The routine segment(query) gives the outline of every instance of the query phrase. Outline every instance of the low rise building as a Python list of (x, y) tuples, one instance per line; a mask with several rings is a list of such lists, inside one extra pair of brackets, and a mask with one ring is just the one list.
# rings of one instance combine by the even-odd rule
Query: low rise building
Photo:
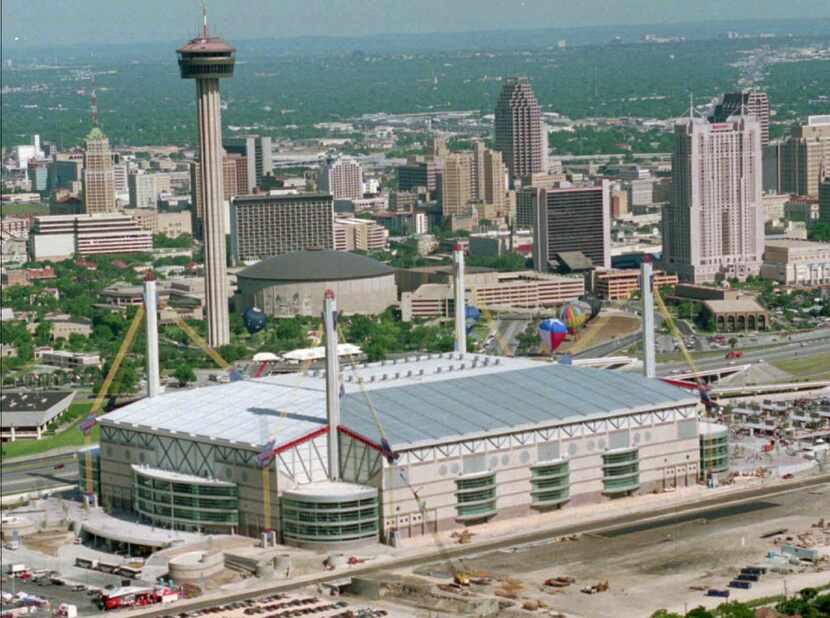
[(89, 353), (79, 353), (60, 350), (55, 350), (49, 346), (35, 349), (35, 358), (42, 364), (65, 368), (74, 369), (89, 367), (101, 368), (102, 364), (99, 354)]
[(73, 334), (85, 337), (89, 337), (93, 331), (92, 321), (87, 318), (72, 318), (67, 316), (54, 319), (46, 319), (51, 325), (51, 335), (53, 340), (60, 339), (68, 340)]
[(427, 216), (424, 212), (396, 212), (377, 215), (376, 222), (386, 228), (392, 235), (401, 236), (407, 236), (415, 234), (423, 234), (428, 232)]
[(129, 211), (137, 223), (142, 229), (149, 231), (154, 235), (159, 234), (172, 238), (176, 238), (183, 234), (192, 234), (192, 218), (190, 212), (186, 211), (172, 212), (164, 212), (152, 209), (137, 209)]
[(356, 218), (336, 218), (334, 225), (334, 250), (339, 251), (381, 251), (386, 250), (389, 232), (386, 228), (371, 220)]
[(111, 254), (141, 252), (148, 252), (152, 250), (152, 233), (141, 229), (130, 215), (110, 214), (96, 215), (54, 215), (35, 217), (30, 240), (30, 253), (33, 260), (40, 261), (57, 261), (70, 258), (76, 255)]
[[(594, 272), (593, 290), (596, 296), (605, 300), (627, 300), (641, 288), (640, 279), (640, 271), (633, 269), (609, 269), (607, 270), (598, 270)], [(654, 271), (653, 276), (653, 284), (657, 289), (668, 286), (675, 287), (678, 283), (678, 278), (676, 274), (669, 274), (662, 271)]]
[[(580, 277), (569, 277), (538, 273), (534, 271), (498, 272), (488, 269), (469, 269), (465, 275), (466, 303), (479, 309), (500, 310), (526, 310), (557, 306), (585, 295), (584, 279)], [(424, 318), (443, 318), (452, 316), (454, 311), (454, 296), (451, 267), (436, 267), (427, 280), (431, 282), (422, 284), (413, 291), (404, 291), (401, 295), (401, 316), (403, 321)]]
[(767, 239), (765, 246), (765, 251), (761, 271), (761, 276), (786, 285), (801, 286), (814, 286), (830, 284), (830, 243), (812, 242), (804, 240), (789, 239), (773, 240)]
[(703, 302), (704, 309), (707, 316), (712, 322), (716, 331), (727, 332), (755, 330), (766, 330), (769, 325), (768, 312), (753, 298), (744, 296), (734, 300), (708, 300)]
[(39, 392), (24, 392), (4, 393), (0, 394), (0, 440), (13, 442), (19, 439), (41, 439), (48, 426), (59, 420), (69, 407), (75, 395), (75, 391), (41, 391)]

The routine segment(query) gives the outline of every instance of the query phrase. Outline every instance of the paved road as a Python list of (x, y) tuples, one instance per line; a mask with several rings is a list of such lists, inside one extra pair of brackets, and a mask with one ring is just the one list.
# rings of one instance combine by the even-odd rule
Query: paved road
[[(739, 364), (762, 361), (798, 359), (823, 354), (830, 354), (830, 338), (826, 337), (816, 338), (806, 343), (805, 347), (801, 347), (801, 342), (782, 342), (767, 348), (757, 349), (743, 349), (741, 359), (735, 360), (733, 364)], [(730, 366), (730, 362), (724, 358), (727, 351), (723, 351), (723, 357), (719, 353), (717, 357), (695, 359), (695, 363), (698, 369), (712, 369)], [(685, 371), (689, 368), (685, 362), (676, 362), (672, 363), (661, 363), (658, 367), (658, 373), (662, 375), (668, 374), (677, 369)]]
[(792, 492), (829, 483), (830, 475), (818, 475), (803, 479), (738, 490), (699, 500), (690, 504), (672, 506), (634, 515), (629, 514), (611, 517), (586, 523), (576, 523), (552, 529), (538, 529), (506, 539), (496, 539), (465, 545), (431, 549), (428, 553), (390, 559), (351, 568), (346, 571), (309, 575), (282, 582), (263, 585), (260, 589), (219, 595), (209, 600), (197, 600), (178, 602), (163, 608), (145, 608), (119, 613), (122, 618), (163, 616), (210, 607), (296, 589), (346, 577), (364, 576), (380, 571), (389, 571), (467, 556), (571, 534), (596, 533), (649, 520), (672, 519), (683, 513), (693, 513), (705, 518), (707, 511), (727, 505), (740, 503)]
[(23, 462), (3, 464), (0, 474), (0, 495), (4, 496), (57, 487), (64, 485), (78, 483), (78, 468), (75, 453)]

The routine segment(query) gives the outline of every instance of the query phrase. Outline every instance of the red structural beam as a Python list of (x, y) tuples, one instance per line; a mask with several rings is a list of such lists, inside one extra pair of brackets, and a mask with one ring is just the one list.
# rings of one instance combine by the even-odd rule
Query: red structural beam
[(276, 455), (281, 453), (322, 435), (326, 434), (328, 431), (328, 426), (323, 426), (305, 435), (279, 446), (274, 449), (274, 454)]
[(351, 438), (357, 441), (362, 443), (367, 446), (378, 451), (378, 452), (385, 453), (382, 447), (370, 439), (343, 426), (339, 426), (338, 431)]

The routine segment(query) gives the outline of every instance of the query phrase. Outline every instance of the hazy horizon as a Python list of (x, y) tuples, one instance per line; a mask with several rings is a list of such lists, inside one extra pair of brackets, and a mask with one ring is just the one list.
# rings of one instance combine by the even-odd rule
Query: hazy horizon
[[(585, 0), (577, 6), (564, 0), (515, 0), (504, 2), (473, 0), (455, 0), (449, 7), (441, 0), (423, 0), (418, 4), (397, 0), (257, 0), (246, 0), (246, 10), (215, 0), (207, 0), (207, 6), (212, 30), (231, 40), (307, 37), (362, 37), (380, 34), (432, 34), (525, 29), (651, 26), (727, 21), (818, 19), (830, 18), (830, 4), (824, 0), (796, 0), (786, 3), (769, 0), (703, 0), (692, 5), (676, 0)], [(52, 0), (4, 0), (3, 5), (3, 44), (8, 49), (55, 47), (88, 44), (147, 43), (187, 39), (193, 35), (200, 21), (201, 5), (197, 0), (144, 0), (140, 3), (123, 3), (106, 0), (85, 0), (81, 3), (56, 3)]]

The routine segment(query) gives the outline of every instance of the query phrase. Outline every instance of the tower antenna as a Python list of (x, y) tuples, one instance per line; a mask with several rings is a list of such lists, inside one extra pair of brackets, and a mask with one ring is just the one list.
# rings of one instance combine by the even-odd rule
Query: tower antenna
[(92, 80), (91, 91), (91, 121), (93, 127), (99, 127), (98, 120), (97, 100), (96, 91), (96, 84), (95, 75), (96, 74), (92, 73), (91, 82)]
[(693, 93), (694, 92), (690, 92), (689, 103), (689, 119), (692, 120), (694, 115)]
[(202, 38), (206, 40), (208, 39), (208, 28), (207, 13), (206, 4), (203, 0), (202, 5), (203, 22), (202, 33)]

